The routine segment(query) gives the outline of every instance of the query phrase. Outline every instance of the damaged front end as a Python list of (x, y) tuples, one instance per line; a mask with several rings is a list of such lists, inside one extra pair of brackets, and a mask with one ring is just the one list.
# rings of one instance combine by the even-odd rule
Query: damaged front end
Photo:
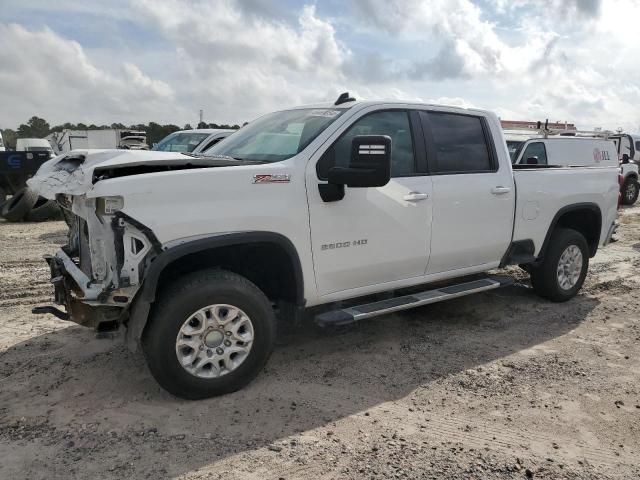
[[(105, 211), (103, 204), (118, 201), (107, 198), (87, 199), (82, 197), (74, 197), (72, 211), (66, 210), (65, 216), (69, 225), (69, 242), (53, 255), (45, 257), (51, 272), (51, 280), (55, 289), (55, 303), (65, 307), (66, 313), (60, 312), (56, 315), (84, 326), (104, 330), (116, 328), (126, 320), (129, 307), (142, 282), (147, 265), (159, 252), (161, 247), (151, 232), (139, 223), (118, 211)], [(33, 313), (53, 313), (50, 308), (36, 308)]]
[(65, 308), (64, 312), (51, 306), (35, 307), (33, 313), (51, 313), (63, 319), (100, 330), (114, 329), (126, 321), (131, 304), (143, 281), (146, 268), (162, 248), (152, 231), (121, 211), (124, 207), (124, 198), (117, 196), (91, 198), (85, 194), (93, 184), (82, 181), (88, 173), (80, 168), (83, 162), (75, 158), (59, 161), (68, 168), (39, 172), (30, 182), (30, 187), (49, 198), (53, 196), (63, 210), (69, 228), (68, 243), (53, 255), (45, 257), (51, 272), (51, 278), (55, 291), (54, 299), (56, 304)]

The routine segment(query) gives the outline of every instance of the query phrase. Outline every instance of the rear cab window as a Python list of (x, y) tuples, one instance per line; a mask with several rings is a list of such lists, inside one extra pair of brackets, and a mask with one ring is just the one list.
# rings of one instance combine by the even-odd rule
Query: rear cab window
[(432, 174), (461, 174), (494, 172), (498, 170), (498, 165), (492, 141), (483, 117), (472, 115), (443, 112), (427, 112), (421, 111), (420, 115), (425, 133), (429, 155), (429, 169)]

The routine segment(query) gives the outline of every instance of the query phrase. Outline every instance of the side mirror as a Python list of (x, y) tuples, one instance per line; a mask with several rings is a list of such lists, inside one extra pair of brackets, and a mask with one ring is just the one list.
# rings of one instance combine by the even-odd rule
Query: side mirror
[(528, 165), (537, 165), (539, 162), (539, 160), (537, 156), (536, 156), (527, 157), (527, 158), (525, 163)]
[(331, 167), (328, 172), (328, 183), (336, 185), (345, 185), (358, 188), (384, 186), (390, 181), (391, 148), (391, 137), (384, 135), (363, 135), (354, 137), (352, 141), (351, 156), (349, 167)]

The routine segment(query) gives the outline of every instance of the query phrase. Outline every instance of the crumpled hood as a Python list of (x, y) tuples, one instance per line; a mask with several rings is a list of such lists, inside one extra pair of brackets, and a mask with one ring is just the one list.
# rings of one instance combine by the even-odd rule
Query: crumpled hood
[[(94, 173), (105, 171), (118, 171), (125, 172), (126, 167), (139, 167), (158, 170), (173, 168), (195, 168), (229, 166), (254, 163), (235, 160), (230, 157), (202, 156), (198, 157), (187, 154), (168, 152), (133, 150), (75, 150), (53, 158), (43, 164), (32, 178), (27, 181), (29, 188), (37, 192), (41, 196), (50, 199), (55, 199), (56, 194), (82, 195), (88, 192), (95, 182)], [(136, 173), (140, 174), (141, 168), (138, 168)]]

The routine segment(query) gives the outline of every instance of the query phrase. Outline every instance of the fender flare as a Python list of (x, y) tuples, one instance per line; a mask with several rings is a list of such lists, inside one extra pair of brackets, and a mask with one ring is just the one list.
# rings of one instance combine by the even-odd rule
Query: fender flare
[(294, 272), (296, 287), (296, 303), (304, 305), (304, 286), (303, 275), (300, 260), (296, 248), (288, 238), (275, 232), (249, 231), (217, 235), (186, 242), (175, 246), (163, 251), (157, 256), (149, 266), (142, 287), (141, 298), (151, 303), (155, 300), (157, 285), (162, 272), (169, 264), (182, 257), (193, 254), (222, 247), (260, 243), (272, 243), (282, 247), (291, 260)]
[(144, 280), (139, 291), (131, 304), (126, 334), (126, 343), (131, 350), (135, 351), (146, 325), (151, 305), (155, 301), (158, 283), (164, 269), (173, 262), (185, 256), (223, 247), (261, 243), (267, 243), (276, 244), (284, 250), (292, 263), (295, 285), (295, 304), (301, 308), (306, 303), (304, 297), (304, 282), (302, 269), (298, 253), (292, 242), (286, 237), (275, 232), (255, 231), (247, 231), (216, 235), (185, 242), (164, 250), (154, 258), (147, 269)]
[(573, 211), (586, 209), (594, 212), (598, 219), (597, 232), (598, 230), (598, 238), (592, 252), (590, 252), (592, 257), (596, 253), (599, 243), (600, 236), (602, 231), (602, 214), (600, 208), (596, 203), (590, 202), (583, 202), (581, 203), (571, 204), (563, 207), (556, 213), (551, 222), (536, 261), (542, 260), (547, 249), (552, 235), (561, 217), (565, 214)]

